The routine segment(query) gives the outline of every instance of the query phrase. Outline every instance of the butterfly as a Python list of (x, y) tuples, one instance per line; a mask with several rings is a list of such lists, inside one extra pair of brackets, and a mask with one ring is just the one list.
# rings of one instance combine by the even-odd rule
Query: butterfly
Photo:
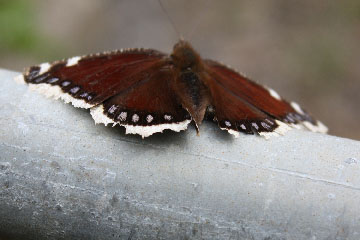
[(274, 90), (256, 83), (232, 69), (216, 61), (203, 59), (199, 55), (187, 41), (181, 40), (173, 47), (173, 52), (169, 55), (150, 49), (129, 49), (71, 58), (50, 64), (44, 63), (38, 66), (32, 66), (15, 79), (20, 82), (29, 84), (30, 88), (53, 98), (62, 100), (76, 107), (89, 109), (95, 123), (99, 123), (125, 126), (127, 134), (140, 134), (143, 138), (166, 129), (178, 132), (186, 129), (192, 121), (198, 133), (200, 125), (204, 119), (214, 121), (222, 129), (237, 137), (240, 133), (261, 135), (266, 138), (282, 135), (292, 128), (304, 128), (316, 132), (327, 133), (327, 126), (316, 120), (295, 102), (287, 102)]

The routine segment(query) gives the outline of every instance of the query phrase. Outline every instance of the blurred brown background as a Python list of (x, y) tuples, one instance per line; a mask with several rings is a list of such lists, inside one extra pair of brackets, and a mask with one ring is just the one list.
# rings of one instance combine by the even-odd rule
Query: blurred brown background
[[(360, 140), (360, 106), (360, 0), (264, 0), (260, 1), (246, 0), (186, 0), (163, 0), (164, 5), (179, 31), (200, 52), (203, 57), (218, 60), (231, 66), (257, 81), (272, 87), (287, 99), (296, 101), (328, 126), (331, 134)], [(157, 0), (45, 0), (0, 0), (0, 67), (20, 71), (27, 66), (79, 55), (121, 48), (141, 47), (158, 49), (164, 52), (170, 52), (178, 37)]]

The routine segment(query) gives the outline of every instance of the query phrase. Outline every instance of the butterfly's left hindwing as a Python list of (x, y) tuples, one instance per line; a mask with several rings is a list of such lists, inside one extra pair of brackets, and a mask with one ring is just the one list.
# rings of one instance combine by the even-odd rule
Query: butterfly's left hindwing
[[(177, 131), (185, 130), (191, 121), (191, 118), (188, 112), (182, 108), (181, 103), (178, 102), (170, 85), (173, 75), (169, 68), (154, 67), (149, 69), (138, 76), (133, 76), (134, 78), (138, 77), (142, 80), (134, 87), (121, 92), (106, 100), (97, 107), (90, 111), (96, 121), (107, 123), (118, 124), (126, 128), (127, 133), (139, 134), (143, 137), (147, 137), (156, 132), (161, 132), (166, 129)], [(107, 119), (105, 122), (101, 119), (105, 117)]]

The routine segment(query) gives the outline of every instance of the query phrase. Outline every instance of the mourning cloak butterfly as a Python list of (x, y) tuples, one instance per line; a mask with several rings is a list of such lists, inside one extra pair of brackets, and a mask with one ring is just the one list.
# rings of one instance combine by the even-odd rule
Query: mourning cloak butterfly
[(118, 124), (126, 128), (126, 133), (138, 134), (145, 138), (157, 132), (168, 129), (178, 132), (186, 129), (190, 122), (194, 123), (197, 131), (204, 118), (217, 122), (220, 128), (236, 136), (241, 132), (248, 134), (258, 134), (267, 138), (271, 136), (277, 136), (292, 128), (304, 127), (312, 131), (325, 133), (328, 129), (320, 122), (315, 120), (295, 102), (289, 103), (281, 98), (273, 89), (261, 86), (228, 67), (211, 60), (202, 60), (188, 42), (181, 40), (175, 46), (170, 56), (154, 50), (138, 49), (130, 49), (72, 58), (50, 64), (46, 63), (31, 67), (22, 75), (17, 77), (17, 81), (28, 83), (31, 88), (56, 99), (61, 99), (68, 103), (72, 103), (75, 107), (89, 108), (95, 123), (114, 124)]

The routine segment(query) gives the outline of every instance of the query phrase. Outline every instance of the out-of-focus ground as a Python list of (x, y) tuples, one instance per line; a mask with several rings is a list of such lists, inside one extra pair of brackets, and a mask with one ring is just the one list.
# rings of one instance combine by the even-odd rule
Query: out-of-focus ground
[[(179, 32), (200, 52), (203, 57), (218, 60), (229, 65), (257, 81), (276, 89), (284, 98), (298, 102), (330, 128), (331, 134), (360, 140), (360, 0), (355, 0), (300, 0), (265, 0), (261, 1), (243, 0), (192, 0), (182, 1), (176, 0), (162, 1)], [(121, 48), (141, 47), (158, 49), (164, 52), (170, 52), (173, 45), (179, 38), (167, 17), (156, 0), (76, 0), (44, 0), (0, 0), (0, 67), (20, 71), (28, 66), (78, 55)]]

